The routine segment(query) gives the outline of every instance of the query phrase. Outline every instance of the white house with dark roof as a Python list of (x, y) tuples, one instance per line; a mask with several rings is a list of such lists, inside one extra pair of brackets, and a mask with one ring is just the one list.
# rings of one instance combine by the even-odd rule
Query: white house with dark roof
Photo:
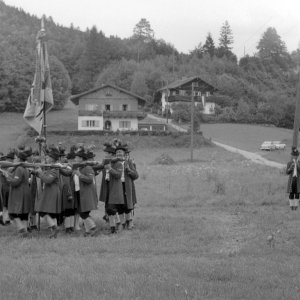
[(157, 93), (161, 93), (161, 102), (162, 112), (166, 112), (168, 108), (172, 113), (172, 103), (186, 103), (191, 102), (192, 88), (192, 83), (194, 83), (194, 97), (195, 105), (201, 104), (203, 107), (203, 114), (214, 114), (215, 103), (209, 101), (209, 97), (217, 90), (214, 86), (208, 83), (202, 79), (198, 76), (192, 76), (194, 77), (185, 78), (175, 81), (157, 90)]
[(115, 131), (138, 130), (138, 121), (146, 117), (144, 110), (144, 108), (146, 101), (144, 98), (137, 95), (126, 90), (110, 84), (106, 84), (80, 94), (71, 96), (71, 100), (78, 108), (78, 130), (100, 130)]

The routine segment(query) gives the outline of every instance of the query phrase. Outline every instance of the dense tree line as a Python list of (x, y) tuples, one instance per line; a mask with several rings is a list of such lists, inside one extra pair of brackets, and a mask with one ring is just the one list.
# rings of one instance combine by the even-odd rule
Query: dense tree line
[[(187, 54), (179, 53), (174, 46), (161, 39), (157, 39), (149, 21), (143, 18), (133, 27), (132, 36), (124, 39), (114, 36), (107, 37), (104, 32), (94, 27), (82, 32), (72, 24), (67, 28), (54, 23), (51, 17), (46, 17), (45, 27), (47, 31), (51, 73), (56, 109), (62, 109), (70, 94), (76, 94), (105, 83), (111, 83), (145, 97), (149, 102), (149, 106), (156, 107), (159, 95), (156, 91), (164, 85), (182, 77), (198, 75), (218, 88), (218, 93), (210, 99), (217, 103), (215, 120), (225, 122), (245, 122), (268, 123), (284, 127), (292, 127), (293, 119), (298, 67), (300, 62), (300, 51), (287, 52), (285, 44), (274, 28), (268, 28), (257, 43), (257, 53), (252, 56), (246, 56), (238, 60), (232, 49), (235, 38), (227, 20), (221, 27), (217, 45), (210, 32), (204, 41), (199, 41), (198, 45)], [(25, 106), (34, 74), (35, 56), (35, 37), (40, 28), (40, 20), (20, 9), (8, 6), (0, 0), (0, 109), (22, 111)]]

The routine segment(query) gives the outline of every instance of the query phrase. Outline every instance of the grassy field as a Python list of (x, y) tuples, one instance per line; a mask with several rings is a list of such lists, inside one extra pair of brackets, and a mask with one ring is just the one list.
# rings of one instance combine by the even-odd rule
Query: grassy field
[[(12, 227), (0, 227), (0, 263), (1, 271), (0, 282), (1, 298), (6, 299), (300, 299), (300, 268), (298, 261), (300, 250), (300, 241), (298, 230), (300, 224), (298, 212), (289, 212), (285, 191), (286, 177), (281, 172), (265, 167), (254, 165), (240, 157), (215, 147), (204, 147), (195, 150), (195, 163), (188, 162), (188, 151), (184, 148), (136, 149), (132, 154), (137, 163), (141, 178), (136, 182), (138, 198), (138, 207), (135, 212), (135, 228), (132, 232), (124, 231), (114, 236), (108, 235), (108, 229), (102, 220), (103, 206), (93, 213), (101, 232), (96, 238), (70, 237), (61, 232), (57, 240), (49, 240), (45, 228), (31, 239), (18, 239)], [(167, 153), (177, 162), (173, 165), (164, 166), (152, 164), (162, 153)], [(267, 242), (267, 236), (275, 232), (275, 248), (270, 247)]]
[[(104, 209), (102, 205), (93, 213), (100, 231), (96, 238), (85, 238), (81, 235), (68, 236), (61, 232), (56, 240), (47, 239), (47, 230), (42, 223), (42, 231), (31, 239), (19, 239), (12, 226), (0, 228), (0, 283), (1, 299), (300, 299), (300, 267), (299, 263), (300, 245), (299, 228), (300, 224), (299, 211), (289, 211), (287, 196), (285, 192), (287, 178), (282, 171), (254, 164), (238, 155), (213, 146), (198, 146), (194, 154), (195, 162), (189, 162), (189, 148), (181, 147), (187, 141), (168, 138), (146, 137), (127, 137), (134, 148), (132, 154), (137, 164), (140, 177), (136, 182), (138, 205), (135, 211), (135, 227), (133, 231), (122, 231), (112, 237), (102, 219)], [(0, 140), (2, 148), (21, 140), (30, 142), (23, 134), (24, 122), (14, 114), (3, 114), (0, 121), (1, 127)], [(103, 140), (95, 136), (75, 137), (66, 137), (49, 135), (49, 142), (63, 141), (66, 145), (78, 142), (95, 143), (97, 147), (97, 160), (103, 157), (101, 150)], [(153, 162), (165, 152), (175, 160), (176, 164), (163, 166)], [(53, 114), (48, 116), (57, 124), (63, 120), (64, 114), (60, 111), (61, 121)], [(274, 247), (268, 244), (267, 237), (274, 233)], [(71, 113), (65, 118), (72, 122)]]
[[(238, 124), (201, 124), (201, 130), (206, 137), (228, 145), (252, 152), (258, 153), (268, 159), (283, 163), (287, 162), (289, 160), (293, 134), (292, 130), (282, 128), (261, 126), (260, 125)], [(285, 151), (275, 151), (269, 152), (260, 150), (260, 145), (265, 141), (280, 141), (286, 144), (287, 146)]]

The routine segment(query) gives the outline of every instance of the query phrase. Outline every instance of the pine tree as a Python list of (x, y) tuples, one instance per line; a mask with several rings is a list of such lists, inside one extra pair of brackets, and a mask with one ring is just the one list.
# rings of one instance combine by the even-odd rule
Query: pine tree
[(142, 18), (135, 26), (133, 30), (133, 38), (140, 40), (147, 43), (148, 42), (150, 42), (154, 37), (154, 32), (151, 27), (150, 22), (144, 18)]
[(215, 47), (213, 39), (210, 32), (209, 32), (206, 39), (204, 46), (203, 44), (203, 49), (204, 53), (208, 53), (212, 58), (215, 54)]
[(285, 43), (281, 40), (281, 38), (277, 33), (276, 29), (272, 27), (269, 27), (263, 35), (259, 42), (258, 46), (257, 46), (259, 57), (263, 59), (272, 59), (286, 56), (287, 52)]
[(230, 46), (232, 45), (234, 40), (233, 37), (232, 31), (228, 22), (229, 21), (225, 21), (225, 22), (222, 26), (220, 31), (219, 46), (217, 50), (218, 54), (217, 52), (218, 57), (222, 57), (225, 56), (229, 57), (232, 56), (233, 53), (231, 51), (232, 47)]

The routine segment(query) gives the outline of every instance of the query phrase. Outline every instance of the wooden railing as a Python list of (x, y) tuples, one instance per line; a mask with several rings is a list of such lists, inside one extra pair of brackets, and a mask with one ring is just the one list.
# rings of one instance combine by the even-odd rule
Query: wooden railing
[(95, 110), (91, 111), (87, 110), (79, 110), (78, 115), (81, 116), (102, 116), (105, 118), (134, 118), (143, 119), (145, 118), (147, 114), (145, 112), (141, 111), (105, 111)]

